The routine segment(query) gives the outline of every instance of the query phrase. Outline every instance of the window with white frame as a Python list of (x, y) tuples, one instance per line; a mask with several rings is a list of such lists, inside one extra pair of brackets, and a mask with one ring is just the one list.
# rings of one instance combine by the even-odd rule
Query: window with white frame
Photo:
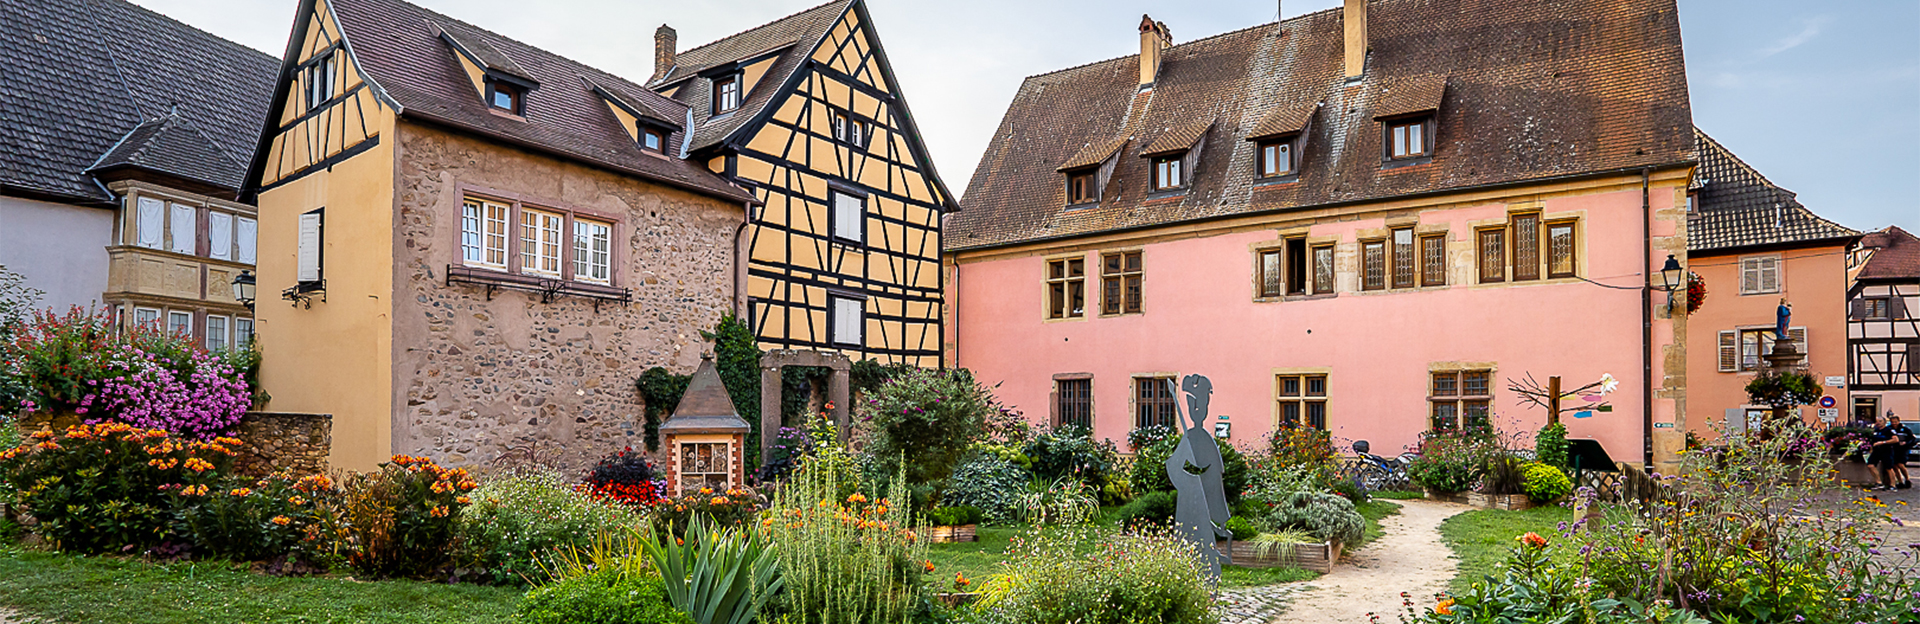
[(318, 107), (334, 97), (334, 86), (336, 70), (336, 56), (332, 51), (312, 61), (304, 71), (306, 85), (306, 108), (310, 110)]
[(133, 322), (136, 327), (151, 328), (158, 328), (162, 312), (160, 309), (135, 307), (133, 311)]
[(521, 270), (527, 273), (559, 278), (561, 271), (562, 224), (564, 220), (562, 215), (538, 210), (523, 208), (520, 213), (521, 231), (520, 249), (521, 253)]
[(192, 206), (175, 203), (171, 205), (171, 213), (169, 218), (170, 242), (169, 250), (178, 253), (190, 255), (196, 253), (196, 209)]
[(167, 330), (176, 335), (190, 337), (193, 332), (193, 316), (192, 312), (174, 311), (168, 312), (168, 321)]
[(508, 205), (469, 198), (463, 204), (461, 248), (463, 261), (468, 264), (504, 270), (506, 266)]
[(256, 264), (257, 235), (258, 229), (257, 221), (253, 219), (244, 217), (238, 217), (235, 222), (236, 261), (241, 263), (250, 264)]
[(232, 214), (217, 212), (211, 212), (209, 216), (208, 223), (209, 257), (214, 259), (231, 260), (233, 247), (233, 229), (234, 219)]
[(252, 343), (254, 332), (254, 323), (253, 319), (247, 318), (234, 318), (233, 343), (236, 348), (244, 348)]
[(864, 242), (865, 210), (865, 197), (839, 191), (830, 192), (832, 204), (832, 237), (837, 240), (858, 243)]
[(1740, 290), (1741, 295), (1778, 293), (1780, 288), (1779, 256), (1758, 256), (1741, 258), (1741, 268), (1742, 274)]
[(574, 279), (578, 280), (605, 284), (610, 281), (611, 253), (611, 236), (612, 226), (606, 223), (582, 219), (576, 219), (574, 223)]
[(136, 246), (160, 250), (164, 244), (165, 203), (160, 198), (142, 197), (137, 200), (136, 219)]
[(831, 314), (831, 340), (834, 344), (858, 346), (864, 344), (863, 331), (865, 327), (864, 310), (864, 301), (857, 298), (830, 296)]
[(229, 348), (229, 319), (223, 316), (209, 315), (206, 320), (205, 346), (209, 351), (223, 351)]

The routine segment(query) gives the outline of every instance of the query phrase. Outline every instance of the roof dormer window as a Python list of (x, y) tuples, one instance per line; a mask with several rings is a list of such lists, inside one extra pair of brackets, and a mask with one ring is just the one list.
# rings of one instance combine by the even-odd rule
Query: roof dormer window
[(1259, 143), (1259, 158), (1258, 169), (1260, 178), (1275, 178), (1293, 174), (1295, 170), (1294, 162), (1293, 142), (1289, 140), (1272, 140)]
[(491, 108), (502, 112), (517, 115), (522, 114), (524, 91), (516, 86), (504, 83), (496, 80), (488, 83), (487, 103)]
[(730, 112), (739, 108), (741, 104), (741, 84), (738, 74), (713, 78), (713, 113), (717, 115)]
[(643, 126), (640, 130), (640, 145), (644, 150), (652, 152), (664, 152), (665, 138), (665, 133), (657, 129)]
[(1098, 170), (1092, 168), (1067, 173), (1067, 205), (1091, 204), (1099, 201), (1097, 178)]
[(1182, 168), (1184, 153), (1155, 157), (1153, 161), (1152, 189), (1156, 191), (1161, 191), (1175, 189), (1183, 186), (1184, 181)]
[(1389, 160), (1397, 160), (1430, 156), (1432, 152), (1432, 119), (1429, 115), (1422, 117), (1386, 122), (1386, 140)]

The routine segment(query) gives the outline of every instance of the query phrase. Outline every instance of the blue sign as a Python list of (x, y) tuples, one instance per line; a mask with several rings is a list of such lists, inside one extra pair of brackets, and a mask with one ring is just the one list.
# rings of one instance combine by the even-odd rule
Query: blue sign
[(1831, 408), (1835, 406), (1836, 400), (1831, 396), (1822, 396), (1819, 400), (1819, 406), (1826, 408)]
[(1588, 410), (1582, 410), (1574, 413), (1573, 416), (1575, 418), (1589, 418), (1593, 416), (1595, 412)]

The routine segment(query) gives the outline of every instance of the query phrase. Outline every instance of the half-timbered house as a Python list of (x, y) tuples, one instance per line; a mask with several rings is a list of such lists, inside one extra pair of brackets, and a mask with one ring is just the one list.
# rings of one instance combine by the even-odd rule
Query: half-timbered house
[(941, 215), (957, 206), (933, 166), (863, 0), (836, 0), (711, 43), (679, 52), (676, 31), (664, 25), (656, 31), (656, 71), (648, 87), (686, 104), (692, 114), (686, 141), (687, 157), (751, 189), (760, 202), (749, 218), (748, 316), (764, 347), (839, 352), (851, 358), (940, 366), (942, 324)]
[(1848, 294), (1848, 361), (1853, 421), (1864, 424), (1891, 411), (1907, 422), (1920, 421), (1920, 238), (1894, 225), (1862, 236), (1852, 269), (1853, 278)]

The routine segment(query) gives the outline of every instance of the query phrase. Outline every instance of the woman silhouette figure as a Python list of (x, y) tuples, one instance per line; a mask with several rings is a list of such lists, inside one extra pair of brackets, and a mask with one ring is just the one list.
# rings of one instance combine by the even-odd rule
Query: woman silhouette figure
[(1221, 568), (1220, 554), (1215, 546), (1218, 540), (1231, 538), (1231, 533), (1222, 528), (1230, 516), (1221, 475), (1223, 460), (1218, 446), (1207, 427), (1208, 406), (1212, 389), (1208, 378), (1198, 375), (1189, 375), (1182, 382), (1188, 405), (1184, 430), (1177, 447), (1166, 463), (1168, 477), (1177, 490), (1177, 503), (1175, 517), (1176, 531), (1197, 546), (1208, 567), (1210, 585), (1217, 583)]

